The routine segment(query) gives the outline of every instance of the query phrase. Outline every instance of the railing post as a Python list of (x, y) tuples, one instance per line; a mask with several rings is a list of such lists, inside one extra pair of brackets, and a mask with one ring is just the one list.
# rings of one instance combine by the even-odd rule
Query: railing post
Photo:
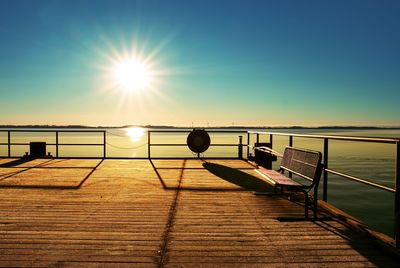
[(149, 129), (148, 132), (148, 137), (147, 141), (148, 145), (148, 159), (151, 159), (151, 151), (150, 146), (151, 148), (151, 142), (150, 135), (151, 131)]
[(56, 131), (56, 158), (58, 158), (59, 154), (59, 146), (58, 148), (59, 140), (59, 133), (60, 132)]
[(241, 159), (243, 158), (243, 149), (242, 145), (243, 146), (242, 142), (243, 136), (239, 136), (238, 152), (238, 158)]
[(10, 159), (11, 155), (11, 134), (9, 129), (8, 131), (8, 156)]
[(395, 240), (396, 248), (400, 248), (400, 141), (398, 141), (397, 143), (396, 141), (395, 168), (395, 219), (394, 234)]
[(270, 139), (269, 137), (270, 144), (271, 148), (270, 146), (271, 150), (273, 147), (273, 134), (270, 134)]
[(103, 158), (106, 158), (106, 131), (103, 131)]
[(258, 145), (259, 141), (259, 133), (257, 133), (256, 136), (256, 142)]
[[(289, 147), (292, 147), (293, 145), (293, 137), (291, 134), (289, 137)], [(289, 178), (292, 178), (293, 175), (292, 172), (289, 172), (288, 174)]]
[(323, 198), (322, 196), (323, 201), (327, 202), (327, 198), (328, 182), (328, 173), (326, 169), (328, 168), (328, 148), (329, 142), (328, 138), (324, 138), (324, 142), (323, 161), (323, 168), (324, 166), (323, 175)]
[(250, 152), (250, 147), (249, 149), (250, 143), (250, 134), (251, 133), (247, 132), (247, 160), (249, 160)]

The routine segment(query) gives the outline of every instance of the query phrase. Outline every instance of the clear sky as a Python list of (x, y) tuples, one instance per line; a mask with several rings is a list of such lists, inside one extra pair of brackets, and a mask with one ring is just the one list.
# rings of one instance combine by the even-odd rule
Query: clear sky
[[(151, 124), (191, 126), (245, 125), (267, 126), (298, 125), (371, 125), (400, 126), (400, 0), (355, 0), (275, 1), (261, 0), (135, 1), (83, 1), (2, 0), (0, 12), (0, 124), (67, 124), (100, 125)], [(129, 58), (145, 64), (152, 82), (141, 90), (126, 90), (116, 80), (116, 65)]]

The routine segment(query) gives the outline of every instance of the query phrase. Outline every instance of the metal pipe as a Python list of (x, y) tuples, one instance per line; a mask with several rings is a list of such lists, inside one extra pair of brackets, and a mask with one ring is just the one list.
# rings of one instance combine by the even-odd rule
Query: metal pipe
[(329, 144), (329, 140), (328, 138), (324, 138), (324, 142), (323, 157), (323, 164), (324, 168), (323, 173), (323, 194), (322, 200), (326, 202), (327, 202), (328, 181), (328, 171), (327, 173), (328, 165), (328, 156)]
[(395, 165), (395, 213), (395, 220), (394, 233), (396, 248), (400, 248), (400, 142), (396, 142)]
[(254, 134), (268, 135), (285, 136), (289, 136), (291, 135), (295, 137), (314, 138), (321, 139), (328, 138), (334, 140), (358, 141), (363, 142), (369, 142), (384, 143), (395, 144), (395, 143), (400, 141), (400, 139), (394, 138), (381, 138), (359, 137), (342, 136), (326, 135), (322, 135), (300, 134), (281, 133), (271, 132), (262, 132), (248, 131), (249, 133)]
[[(183, 130), (151, 130), (152, 133), (188, 133), (194, 130), (192, 129), (194, 128), (189, 128), (191, 129)], [(207, 130), (208, 133), (242, 133), (244, 134), (249, 132), (245, 130), (244, 130)]]
[(59, 146), (58, 148), (59, 144), (59, 133), (60, 132), (56, 131), (56, 158), (60, 157), (59, 156)]
[(243, 149), (242, 144), (243, 146), (242, 142), (243, 136), (239, 136), (238, 152), (238, 158), (241, 159), (243, 158)]
[(103, 147), (104, 145), (103, 150), (103, 158), (106, 158), (106, 131), (103, 131)]
[[(88, 144), (82, 143), (77, 144), (73, 143), (58, 143), (59, 146), (102, 146), (103, 148), (104, 144), (105, 143), (98, 143), (100, 144), (92, 143), (86, 143)], [(23, 145), (30, 145), (30, 143), (10, 143), (10, 145), (22, 146)], [(46, 143), (46, 145), (51, 146), (56, 146), (56, 143)]]
[(148, 136), (147, 134), (148, 138), (148, 141), (147, 139), (148, 145), (148, 159), (151, 159), (151, 148), (150, 150), (151, 145), (151, 141), (150, 136), (151, 132), (152, 131), (148, 130)]
[(10, 136), (11, 136), (10, 130), (8, 130), (8, 157), (11, 157), (11, 140), (10, 142), (11, 138)]
[(273, 149), (273, 134), (271, 133), (269, 138), (270, 144), (271, 147), (269, 148)]
[(378, 184), (365, 179), (354, 176), (349, 175), (332, 169), (326, 169), (327, 172), (337, 175), (341, 177), (345, 178), (362, 183), (377, 188), (390, 192), (395, 193), (395, 189)]
[[(289, 137), (289, 147), (293, 147), (293, 137), (291, 134)], [(292, 178), (293, 174), (293, 173), (289, 171), (288, 176), (290, 178)]]
[(247, 160), (249, 160), (250, 152), (250, 134), (251, 133), (247, 132)]

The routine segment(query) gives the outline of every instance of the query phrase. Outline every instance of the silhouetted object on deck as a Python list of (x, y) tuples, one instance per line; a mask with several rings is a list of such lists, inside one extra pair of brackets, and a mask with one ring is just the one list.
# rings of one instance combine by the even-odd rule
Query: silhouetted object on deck
[(199, 154), (204, 152), (209, 148), (210, 144), (210, 137), (207, 132), (203, 129), (193, 129), (193, 131), (189, 133), (188, 137), (187, 138), (187, 144), (190, 150), (199, 155)]
[[(272, 161), (276, 161), (277, 159), (278, 158), (274, 155), (265, 151), (258, 150), (256, 149), (254, 153), (255, 153), (255, 159), (254, 159), (257, 165), (264, 167), (268, 169), (272, 169)], [(255, 143), (254, 147), (266, 147), (271, 148), (271, 143)]]
[(30, 157), (33, 158), (42, 157), (46, 156), (46, 142), (30, 142)]

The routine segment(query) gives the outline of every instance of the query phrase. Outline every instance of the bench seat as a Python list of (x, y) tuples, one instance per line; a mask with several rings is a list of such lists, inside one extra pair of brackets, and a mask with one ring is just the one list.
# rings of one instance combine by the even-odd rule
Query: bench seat
[(273, 170), (269, 170), (262, 167), (259, 167), (257, 171), (266, 176), (262, 176), (266, 179), (274, 186), (289, 186), (300, 187), (303, 185), (287, 177), (281, 173), (277, 171)]

